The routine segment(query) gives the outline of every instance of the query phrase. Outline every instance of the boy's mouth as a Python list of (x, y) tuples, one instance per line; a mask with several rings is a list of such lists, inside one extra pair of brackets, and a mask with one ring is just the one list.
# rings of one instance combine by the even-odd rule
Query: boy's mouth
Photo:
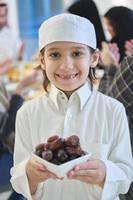
[(77, 73), (73, 74), (69, 74), (67, 75), (61, 74), (57, 74), (55, 75), (62, 79), (73, 79), (74, 78), (79, 74)]

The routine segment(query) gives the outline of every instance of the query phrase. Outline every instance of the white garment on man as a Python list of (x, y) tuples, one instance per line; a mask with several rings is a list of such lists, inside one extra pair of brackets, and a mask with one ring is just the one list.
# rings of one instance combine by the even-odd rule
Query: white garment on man
[(0, 31), (0, 62), (1, 62), (9, 58), (12, 58), (14, 60), (16, 59), (18, 51), (20, 47), (21, 43), (20, 39), (14, 33), (10, 27), (3, 27)]
[[(125, 112), (123, 105), (116, 100), (106, 96), (95, 90), (91, 91), (87, 82), (85, 85), (72, 94), (69, 100), (67, 98), (63, 93), (53, 86), (50, 93), (46, 96), (40, 97), (24, 104), (18, 111), (16, 133), (15, 149), (14, 162), (15, 160), (14, 166), (11, 171), (12, 177), (11, 182), (13, 187), (17, 192), (25, 195), (28, 199), (47, 200), (82, 200), (80, 199), (89, 200), (119, 200), (118, 194), (127, 192), (130, 184), (133, 179), (133, 162), (132, 158), (128, 125)], [(44, 183), (40, 183), (35, 195), (31, 197), (25, 170), (26, 161), (30, 158), (32, 152), (34, 152), (37, 145), (45, 141), (53, 134), (58, 134), (62, 137), (67, 137), (74, 134), (78, 135), (80, 139), (82, 148), (88, 152), (91, 152), (93, 158), (102, 159), (105, 163), (107, 170), (106, 179), (103, 190), (99, 186), (88, 184), (79, 181), (64, 179), (66, 180), (48, 180)]]

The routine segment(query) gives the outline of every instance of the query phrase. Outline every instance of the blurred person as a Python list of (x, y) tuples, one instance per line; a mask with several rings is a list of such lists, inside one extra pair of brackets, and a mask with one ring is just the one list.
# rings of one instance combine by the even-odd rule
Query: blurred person
[[(129, 56), (124, 58), (124, 59), (119, 66), (117, 58), (119, 57), (119, 53), (117, 50), (111, 51), (109, 47), (106, 45), (104, 45), (104, 51), (101, 52), (103, 61), (105, 64), (108, 62), (108, 66), (109, 65), (113, 66), (116, 70), (115, 77), (114, 75), (112, 83), (108, 83), (108, 88), (110, 85), (110, 87), (106, 92), (106, 94), (113, 97), (122, 102), (125, 107), (128, 118), (130, 133), (131, 142), (132, 150), (132, 154), (133, 152), (133, 56)], [(125, 47), (127, 53), (128, 51), (128, 55), (133, 55), (133, 40), (129, 40), (128, 42), (127, 40)], [(127, 194), (126, 195), (121, 197), (121, 199), (132, 200), (133, 194), (133, 182)], [(116, 64), (118, 66), (115, 66), (115, 62)], [(107, 60), (107, 58), (109, 58), (108, 61)], [(113, 54), (114, 52), (114, 56)]]
[[(15, 126), (16, 114), (18, 110), (22, 105), (24, 101), (23, 93), (26, 88), (32, 84), (39, 81), (40, 72), (38, 71), (33, 71), (30, 75), (26, 77), (18, 83), (17, 87), (12, 96), (10, 96), (6, 90), (4, 85), (0, 78), (0, 157), (7, 153), (11, 158), (13, 155), (14, 144), (15, 130)], [(11, 67), (11, 63), (12, 64), (8, 59), (6, 62), (0, 63), (0, 76), (4, 75)], [(21, 196), (23, 195), (18, 194), (15, 192), (13, 192), (9, 198), (9, 200), (20, 200), (25, 198)]]
[[(112, 51), (111, 49), (106, 46), (104, 51), (101, 52), (101, 54), (105, 54), (106, 55), (102, 55), (103, 61), (105, 63), (107, 62), (106, 60), (107, 56), (108, 58), (111, 57), (108, 60), (108, 65), (114, 65), (115, 69), (116, 67), (116, 72), (114, 78), (114, 79), (110, 85), (110, 87), (106, 93), (116, 98), (123, 103), (126, 109), (128, 116), (129, 122), (131, 122), (129, 126), (132, 134), (130, 135), (133, 135), (133, 97), (133, 56), (129, 56), (125, 57), (121, 63), (119, 65), (117, 58), (118, 56), (119, 58), (119, 52)], [(133, 136), (132, 137), (132, 145), (133, 143)], [(133, 48), (133, 43), (132, 46)], [(130, 53), (132, 52), (131, 50)], [(114, 52), (114, 56), (113, 54)], [(131, 114), (128, 114), (129, 113)]]
[(96, 31), (97, 45), (98, 48), (101, 48), (101, 42), (106, 41), (105, 35), (104, 32), (101, 21), (100, 17), (99, 12), (95, 3), (93, 0), (79, 0), (75, 2), (69, 7), (68, 7), (67, 11), (70, 13), (81, 16), (82, 17), (84, 17), (88, 19), (92, 22), (94, 26)]
[[(7, 92), (5, 86), (2, 81), (2, 79), (0, 79), (0, 119), (2, 120), (0, 124), (1, 125), (0, 130), (0, 141), (4, 141), (7, 139), (8, 141), (8, 138), (6, 137), (10, 136), (11, 132), (15, 130), (15, 123), (16, 113), (18, 109), (23, 103), (24, 99), (23, 97), (25, 89), (35, 83), (39, 83), (42, 82), (42, 75), (41, 77), (42, 72), (39, 70), (34, 70), (31, 74), (22, 79), (17, 85), (17, 86), (13, 94), (11, 95)], [(0, 63), (0, 75), (2, 77), (10, 68), (10, 63), (8, 67), (6, 66), (8, 65), (3, 65), (3, 63)], [(8, 148), (9, 152), (11, 152), (13, 151), (12, 144), (10, 149), (10, 147)], [(2, 121), (5, 124), (3, 125), (2, 126)], [(2, 145), (1, 143), (0, 147), (3, 148)], [(2, 69), (3, 67), (3, 70), (1, 70)], [(5, 67), (5, 71), (4, 69)], [(14, 133), (13, 134), (14, 136)]]
[(0, 62), (2, 62), (7, 59), (17, 60), (21, 60), (23, 57), (24, 45), (22, 41), (14, 34), (12, 29), (9, 27), (8, 22), (8, 5), (6, 0), (0, 0)]
[[(128, 118), (130, 133), (131, 140), (132, 152), (133, 154), (133, 56), (131, 56), (124, 58), (125, 59), (121, 62), (121, 66), (118, 69), (113, 82), (108, 92), (106, 93), (110, 96), (115, 98), (121, 102), (125, 107)], [(128, 200), (132, 200), (133, 198), (133, 182), (128, 192), (125, 196), (125, 199)]]
[(126, 55), (125, 49), (126, 41), (132, 39), (133, 39), (133, 10), (130, 9), (126, 7), (122, 6), (117, 6), (119, 7), (113, 7), (107, 11), (104, 15), (104, 20), (107, 31), (109, 32), (111, 36), (111, 41), (109, 42), (115, 43), (117, 44), (119, 49), (120, 55), (120, 62)]
[[(99, 91), (105, 94), (106, 94), (109, 89), (110, 85), (111, 85), (115, 78), (115, 75), (117, 71), (120, 66), (120, 54), (119, 49), (116, 43), (110, 43), (102, 42), (102, 48), (100, 54), (100, 58), (102, 65), (103, 67), (104, 65), (104, 74), (102, 78), (101, 79), (99, 86)], [(133, 55), (133, 41), (132, 39), (125, 42), (125, 55), (129, 56)]]

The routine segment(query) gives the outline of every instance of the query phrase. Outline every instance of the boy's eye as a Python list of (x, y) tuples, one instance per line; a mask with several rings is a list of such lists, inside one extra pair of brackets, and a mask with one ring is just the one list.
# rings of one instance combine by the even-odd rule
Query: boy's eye
[(51, 53), (49, 56), (52, 58), (56, 58), (60, 57), (60, 54), (56, 52), (55, 53)]
[(74, 52), (73, 55), (75, 57), (80, 57), (83, 53), (78, 51), (76, 52)]

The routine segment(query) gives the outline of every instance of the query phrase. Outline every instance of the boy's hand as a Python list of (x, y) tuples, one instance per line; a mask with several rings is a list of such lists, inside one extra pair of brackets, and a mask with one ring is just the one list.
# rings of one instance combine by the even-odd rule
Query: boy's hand
[(32, 159), (28, 161), (26, 165), (26, 173), (28, 178), (30, 190), (31, 194), (34, 194), (36, 192), (38, 184), (41, 182), (46, 181), (46, 180), (51, 178), (54, 179), (58, 178), (56, 176), (56, 175), (47, 170), (47, 168), (43, 165)]
[(106, 174), (106, 167), (104, 163), (102, 162), (104, 161), (98, 160), (90, 160), (88, 161), (83, 163), (79, 165), (75, 166), (75, 168), (68, 173), (68, 178), (72, 179), (76, 179), (86, 183), (92, 184), (96, 184), (100, 186), (101, 187), (105, 186), (104, 185)]

